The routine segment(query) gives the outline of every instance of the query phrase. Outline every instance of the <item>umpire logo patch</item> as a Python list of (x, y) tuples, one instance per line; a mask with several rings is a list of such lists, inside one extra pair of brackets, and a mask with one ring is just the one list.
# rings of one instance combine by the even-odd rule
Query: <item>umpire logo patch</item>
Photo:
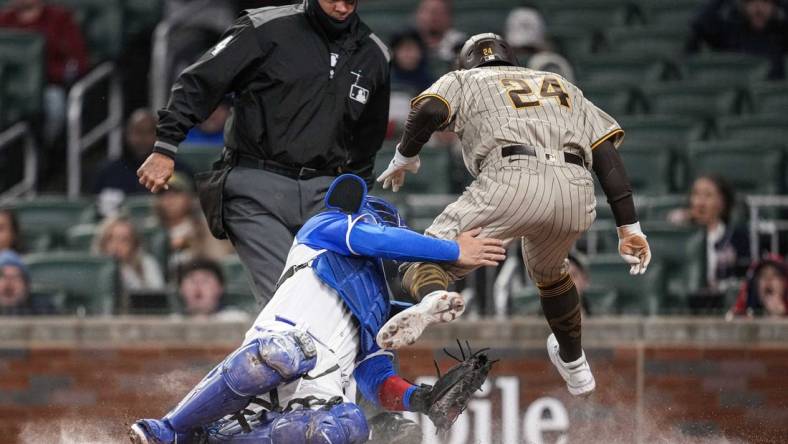
[(369, 98), (370, 92), (369, 90), (359, 85), (359, 82), (362, 77), (360, 73), (355, 72), (351, 71), (351, 74), (355, 75), (356, 79), (353, 85), (351, 86), (349, 94), (350, 99), (354, 100), (362, 104), (366, 104)]

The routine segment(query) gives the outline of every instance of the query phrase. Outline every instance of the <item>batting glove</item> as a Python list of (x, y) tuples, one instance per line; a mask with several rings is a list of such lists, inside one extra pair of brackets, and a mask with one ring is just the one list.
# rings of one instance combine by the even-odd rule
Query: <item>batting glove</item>
[(617, 227), (619, 241), (618, 245), (619, 253), (626, 263), (631, 264), (630, 273), (632, 275), (644, 274), (651, 260), (651, 254), (649, 245), (646, 239), (646, 235), (642, 231), (639, 222), (631, 224)]
[(398, 145), (394, 156), (386, 170), (377, 178), (377, 182), (382, 182), (383, 189), (391, 188), (393, 192), (397, 192), (404, 183), (406, 172), (417, 173), (420, 167), (420, 159), (418, 155), (410, 157), (403, 156), (398, 149)]

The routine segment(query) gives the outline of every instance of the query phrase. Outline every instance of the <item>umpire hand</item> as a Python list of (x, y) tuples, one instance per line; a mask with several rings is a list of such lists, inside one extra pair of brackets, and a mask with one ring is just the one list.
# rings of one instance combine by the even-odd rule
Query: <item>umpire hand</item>
[(651, 260), (651, 255), (650, 248), (645, 235), (641, 230), (639, 222), (633, 224), (624, 225), (617, 228), (619, 239), (619, 253), (626, 263), (631, 264), (630, 275), (644, 274)]
[(167, 183), (172, 175), (174, 170), (174, 160), (167, 156), (159, 153), (151, 153), (148, 157), (137, 171), (140, 183), (153, 193), (160, 191), (169, 189)]
[(397, 192), (404, 183), (406, 172), (417, 173), (420, 167), (420, 159), (418, 155), (410, 157), (403, 156), (397, 147), (394, 156), (386, 170), (376, 180), (383, 183), (383, 189), (391, 188), (393, 192)]
[(496, 239), (479, 237), (482, 230), (480, 227), (460, 234), (457, 239), (460, 249), (460, 257), (454, 264), (460, 267), (470, 269), (476, 268), (482, 266), (497, 266), (499, 262), (504, 261), (506, 257), (506, 251), (503, 246), (503, 241)]

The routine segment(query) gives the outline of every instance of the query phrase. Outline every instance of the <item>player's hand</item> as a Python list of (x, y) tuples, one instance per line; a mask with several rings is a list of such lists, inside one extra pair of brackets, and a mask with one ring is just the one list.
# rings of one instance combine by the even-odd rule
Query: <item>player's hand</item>
[(377, 182), (382, 182), (383, 189), (391, 188), (393, 192), (397, 192), (404, 183), (406, 172), (417, 173), (420, 167), (420, 159), (418, 155), (410, 157), (403, 156), (398, 150), (399, 144), (394, 156), (386, 170), (377, 178)]
[(641, 230), (639, 222), (636, 223), (622, 226), (617, 228), (619, 239), (619, 253), (626, 263), (630, 264), (630, 275), (644, 274), (651, 260), (651, 255), (650, 248), (645, 235)]
[(137, 171), (140, 183), (153, 193), (157, 193), (159, 191), (169, 189), (167, 184), (174, 171), (174, 160), (167, 156), (159, 153), (153, 152), (148, 157)]
[(460, 248), (460, 258), (454, 263), (458, 266), (465, 268), (474, 268), (482, 266), (496, 266), (500, 262), (505, 260), (506, 251), (501, 240), (490, 238), (479, 237), (482, 230), (480, 227), (475, 229), (461, 233), (456, 240)]

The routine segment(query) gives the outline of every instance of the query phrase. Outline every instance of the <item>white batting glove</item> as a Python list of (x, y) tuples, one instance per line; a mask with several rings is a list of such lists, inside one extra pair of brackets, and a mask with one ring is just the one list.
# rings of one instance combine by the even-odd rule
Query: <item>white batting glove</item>
[(620, 256), (624, 259), (625, 262), (631, 265), (630, 272), (631, 275), (644, 274), (651, 260), (651, 254), (649, 245), (646, 239), (646, 235), (642, 231), (639, 222), (631, 224), (617, 227), (619, 242), (618, 247)]
[(406, 172), (417, 173), (420, 167), (420, 159), (418, 155), (410, 157), (403, 156), (398, 149), (398, 145), (394, 156), (386, 170), (377, 178), (377, 182), (382, 182), (383, 189), (391, 188), (393, 192), (397, 192), (404, 183)]

